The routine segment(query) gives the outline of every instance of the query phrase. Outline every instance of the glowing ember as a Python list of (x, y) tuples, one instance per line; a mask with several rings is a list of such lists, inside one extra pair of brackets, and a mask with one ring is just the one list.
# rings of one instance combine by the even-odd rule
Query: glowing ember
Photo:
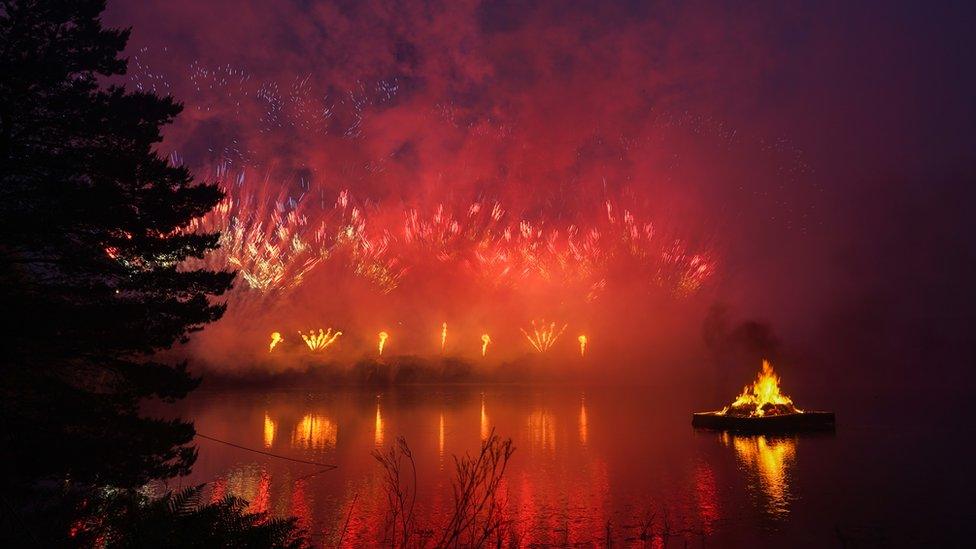
[(481, 336), (482, 344), (482, 356), (486, 356), (487, 347), (491, 341), (491, 340), (490, 336), (486, 333)]
[(577, 339), (578, 339), (580, 349), (580, 353), (581, 357), (585, 356), (585, 352), (588, 340), (586, 335), (579, 335)]
[(530, 333), (524, 329), (520, 329), (530, 343), (538, 352), (543, 353), (550, 349), (558, 338), (566, 329), (567, 325), (565, 324), (557, 330), (555, 322), (551, 322), (547, 325), (544, 320), (537, 324), (534, 320), (531, 324), (532, 332)]
[(380, 356), (382, 356), (386, 342), (389, 337), (388, 333), (382, 330), (378, 335), (378, 351)]
[(280, 333), (276, 331), (271, 334), (271, 339), (269, 347), (269, 352), (272, 352), (277, 345), (279, 343), (283, 341), (283, 339)]
[(332, 345), (338, 337), (342, 335), (342, 331), (337, 331), (333, 332), (332, 328), (323, 331), (320, 327), (317, 334), (310, 330), (309, 334), (307, 335), (299, 331), (299, 334), (311, 351), (321, 351)]
[(725, 407), (719, 414), (741, 417), (760, 417), (776, 415), (799, 413), (804, 413), (794, 406), (791, 399), (780, 392), (779, 383), (779, 378), (775, 373), (771, 364), (766, 360), (762, 361), (762, 370), (755, 381), (749, 386), (744, 387), (743, 391), (730, 406)]

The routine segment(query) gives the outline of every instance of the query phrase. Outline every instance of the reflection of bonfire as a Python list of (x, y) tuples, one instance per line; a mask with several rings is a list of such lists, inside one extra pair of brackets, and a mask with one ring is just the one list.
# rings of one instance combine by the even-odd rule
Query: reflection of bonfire
[(710, 428), (765, 431), (770, 430), (822, 429), (834, 429), (834, 414), (830, 412), (814, 412), (804, 411), (796, 407), (790, 398), (781, 392), (779, 386), (779, 378), (768, 361), (763, 360), (762, 369), (755, 382), (746, 386), (733, 403), (720, 411), (697, 413), (693, 414), (693, 426)]
[(723, 432), (720, 439), (727, 446), (732, 446), (739, 460), (757, 475), (759, 488), (768, 500), (765, 505), (766, 511), (773, 515), (788, 515), (791, 499), (789, 483), (790, 470), (795, 462), (796, 457), (797, 439), (786, 437), (768, 437), (764, 435), (733, 435)]

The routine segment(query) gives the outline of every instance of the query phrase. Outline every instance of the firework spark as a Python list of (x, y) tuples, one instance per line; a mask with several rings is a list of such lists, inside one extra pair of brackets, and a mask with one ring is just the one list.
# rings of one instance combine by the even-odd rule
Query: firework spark
[[(715, 262), (707, 249), (696, 249), (687, 241), (664, 234), (650, 222), (608, 200), (604, 205), (605, 213), (584, 224), (557, 225), (541, 219), (529, 219), (492, 201), (450, 205), (440, 202), (429, 208), (407, 208), (400, 214), (370, 200), (358, 205), (347, 190), (338, 193), (334, 201), (326, 200), (324, 191), (309, 189), (305, 183), (296, 199), (267, 180), (248, 185), (242, 173), (232, 177), (225, 165), (217, 170), (217, 180), (227, 196), (216, 209), (182, 229), (186, 232), (220, 232), (220, 247), (202, 260), (187, 261), (181, 268), (237, 269), (242, 281), (233, 294), (278, 301), (318, 271), (364, 279), (381, 295), (401, 289), (403, 279), (412, 271), (426, 273), (432, 269), (453, 275), (458, 282), (482, 290), (500, 289), (532, 291), (541, 288), (588, 302), (596, 301), (624, 272), (679, 298), (697, 293), (715, 273)], [(446, 328), (442, 326), (442, 353), (446, 348)]]
[(579, 343), (580, 353), (581, 357), (585, 356), (586, 347), (588, 342), (588, 339), (586, 335), (579, 335), (577, 339)]
[(482, 345), (481, 350), (483, 358), (486, 355), (487, 349), (489, 344), (491, 340), (490, 336), (486, 333), (481, 336)]
[(378, 335), (378, 352), (380, 356), (382, 356), (386, 343), (390, 335), (385, 331), (381, 331)]
[(537, 324), (534, 320), (531, 323), (531, 334), (524, 329), (519, 328), (523, 334), (537, 352), (544, 353), (548, 351), (554, 344), (559, 337), (565, 330), (568, 325), (564, 324), (558, 330), (555, 322), (551, 322), (547, 325), (544, 319)]

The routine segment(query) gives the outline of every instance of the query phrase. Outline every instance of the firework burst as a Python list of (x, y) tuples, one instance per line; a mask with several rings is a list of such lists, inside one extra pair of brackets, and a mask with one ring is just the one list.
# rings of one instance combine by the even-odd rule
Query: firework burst
[(308, 334), (298, 331), (299, 335), (311, 351), (321, 351), (329, 347), (342, 335), (342, 331), (335, 331), (331, 328), (324, 330), (320, 328), (316, 334), (314, 330), (310, 330)]
[(595, 302), (617, 276), (636, 276), (678, 298), (697, 293), (715, 273), (715, 262), (707, 250), (694, 250), (686, 241), (665, 235), (652, 224), (607, 200), (604, 213), (587, 224), (571, 223), (563, 226), (527, 219), (508, 211), (499, 202), (474, 202), (455, 209), (439, 202), (431, 208), (407, 207), (397, 212), (376, 204), (356, 205), (348, 191), (337, 192), (334, 201), (326, 200), (324, 191), (310, 192), (306, 183), (296, 198), (284, 191), (268, 192), (272, 185), (266, 180), (250, 187), (242, 174), (230, 178), (225, 168), (218, 171), (217, 178), (227, 196), (216, 209), (182, 229), (188, 232), (221, 232), (220, 249), (201, 260), (187, 262), (184, 267), (228, 268), (240, 272), (237, 295), (278, 299), (304, 284), (323, 264), (330, 264), (329, 276), (352, 276), (366, 281), (380, 294), (391, 294), (399, 289), (410, 271), (447, 273), (457, 282), (485, 290), (545, 289), (584, 302)]
[(520, 328), (522, 333), (537, 352), (544, 353), (551, 349), (552, 347), (568, 326), (564, 323), (559, 329), (554, 321), (547, 324), (545, 320), (537, 322), (533, 319), (530, 331)]

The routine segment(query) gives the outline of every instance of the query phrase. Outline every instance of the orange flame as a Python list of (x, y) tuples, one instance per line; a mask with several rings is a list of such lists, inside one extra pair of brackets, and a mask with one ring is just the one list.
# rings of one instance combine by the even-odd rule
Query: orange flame
[(586, 335), (579, 335), (577, 339), (578, 339), (580, 349), (580, 353), (581, 357), (585, 356), (585, 352), (588, 340)]
[(390, 335), (385, 331), (381, 331), (378, 335), (378, 347), (379, 355), (382, 356), (386, 342)]
[(719, 413), (726, 414), (731, 410), (735, 415), (745, 415), (746, 411), (750, 417), (761, 417), (766, 415), (768, 409), (778, 406), (786, 407), (791, 412), (802, 413), (802, 411), (794, 406), (791, 399), (780, 391), (779, 383), (780, 379), (775, 373), (771, 364), (768, 360), (763, 360), (761, 371), (753, 383), (744, 387), (743, 391), (730, 406), (724, 409)]
[(486, 356), (487, 347), (491, 341), (491, 340), (490, 336), (486, 333), (481, 336), (482, 344), (482, 356)]
[(445, 321), (442, 325), (441, 336), (441, 349), (442, 353), (444, 352), (446, 344), (447, 334), (447, 324)]

